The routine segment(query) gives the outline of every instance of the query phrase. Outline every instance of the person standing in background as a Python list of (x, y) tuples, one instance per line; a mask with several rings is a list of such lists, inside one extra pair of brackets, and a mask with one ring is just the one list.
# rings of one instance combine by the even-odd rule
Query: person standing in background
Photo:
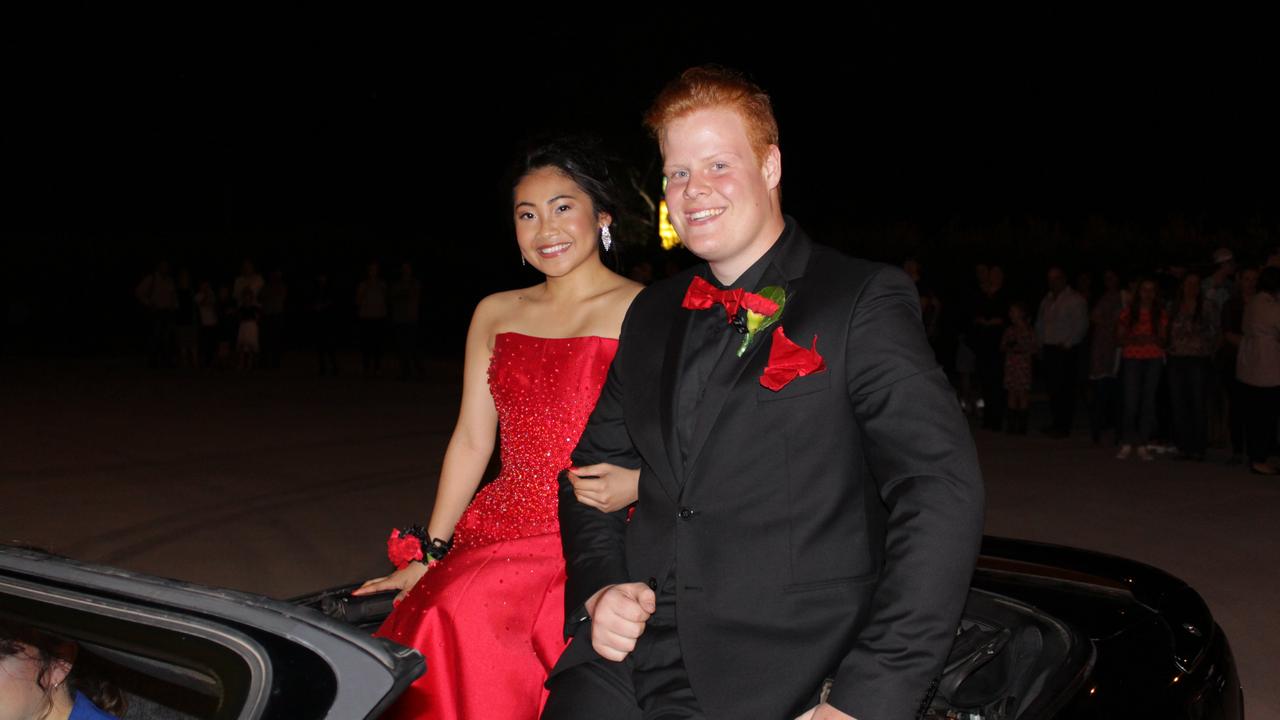
[(1012, 434), (1026, 434), (1028, 429), (1029, 392), (1032, 378), (1032, 357), (1036, 349), (1036, 336), (1028, 320), (1028, 309), (1021, 301), (1015, 301), (1009, 308), (1010, 325), (1005, 329), (1000, 348), (1005, 355), (1004, 376), (1004, 385), (1008, 398), (1007, 430)]
[[(246, 302), (255, 305), (260, 305), (259, 295), (264, 286), (264, 279), (256, 270), (252, 260), (246, 259), (242, 264), (240, 273), (235, 279), (231, 288), (232, 296), (238, 307), (243, 306)], [(244, 294), (247, 289), (248, 295)]]
[(219, 322), (218, 327), (217, 365), (221, 369), (227, 369), (233, 367), (236, 363), (236, 358), (234, 354), (240, 324), (239, 309), (239, 303), (231, 294), (231, 289), (224, 285), (217, 290)]
[(381, 278), (379, 264), (374, 260), (367, 265), (365, 277), (357, 287), (356, 301), (360, 330), (363, 372), (368, 376), (380, 372), (382, 358), (385, 328), (388, 312), (387, 300), (388, 290), (386, 282)]
[(153, 369), (172, 367), (174, 362), (175, 344), (175, 323), (178, 304), (176, 287), (167, 261), (162, 260), (157, 263), (154, 271), (145, 277), (135, 289), (135, 297), (148, 312), (150, 328), (148, 343), (148, 365)]
[(401, 264), (400, 276), (390, 287), (390, 317), (399, 358), (401, 380), (409, 380), (416, 375), (420, 379), (425, 379), (425, 366), (421, 352), (418, 322), (421, 297), (421, 285), (414, 276), (412, 266), (408, 261)]
[(281, 355), (283, 347), (284, 322), (288, 291), (281, 271), (276, 270), (271, 272), (260, 294), (261, 311), (260, 324), (261, 367), (269, 369), (279, 369), (281, 362)]
[(1242, 325), (1242, 336), (1237, 363), (1237, 375), (1242, 385), (1246, 409), (1245, 429), (1247, 450), (1252, 474), (1280, 475), (1280, 470), (1269, 463), (1269, 458), (1276, 453), (1277, 419), (1280, 414), (1280, 267), (1267, 266), (1259, 274), (1257, 291), (1245, 308)]
[(1130, 304), (1122, 310), (1117, 325), (1117, 342), (1121, 346), (1122, 364), (1121, 370), (1123, 399), (1122, 426), (1122, 445), (1116, 457), (1122, 460), (1129, 458), (1136, 445), (1138, 457), (1146, 462), (1155, 459), (1148, 445), (1155, 429), (1156, 396), (1163, 367), (1168, 334), (1168, 314), (1159, 296), (1158, 284), (1152, 278), (1145, 278), (1140, 281)]
[(1167, 363), (1172, 411), (1174, 440), (1179, 452), (1179, 459), (1203, 462), (1208, 442), (1208, 419), (1207, 390), (1212, 367), (1210, 359), (1219, 339), (1219, 310), (1215, 300), (1208, 293), (1202, 293), (1200, 276), (1191, 271), (1184, 276), (1171, 311), (1171, 329)]
[(177, 345), (179, 366), (195, 369), (200, 365), (198, 354), (199, 346), (199, 330), (194, 288), (192, 288), (189, 272), (185, 269), (179, 269), (176, 287), (177, 308), (175, 315), (175, 334)]
[(201, 280), (194, 298), (199, 318), (199, 329), (200, 367), (209, 368), (213, 366), (218, 340), (218, 328), (219, 318), (217, 297), (209, 280)]
[(1242, 328), (1244, 309), (1256, 293), (1259, 271), (1255, 268), (1243, 268), (1238, 274), (1235, 292), (1222, 311), (1221, 320), (1223, 341), (1220, 346), (1217, 357), (1218, 370), (1222, 385), (1226, 388), (1227, 416), (1231, 446), (1231, 453), (1227, 464), (1239, 464), (1244, 462), (1246, 449), (1245, 442), (1245, 402), (1242, 385), (1237, 377), (1237, 363), (1239, 347), (1243, 339)]
[(1090, 410), (1091, 439), (1094, 444), (1100, 444), (1102, 433), (1107, 430), (1118, 431), (1118, 398), (1117, 394), (1119, 357), (1116, 336), (1116, 327), (1122, 306), (1119, 275), (1111, 270), (1106, 270), (1103, 276), (1104, 290), (1091, 311), (1091, 335), (1088, 377), (1092, 390), (1093, 401)]
[(336, 360), (336, 352), (338, 341), (338, 304), (327, 273), (319, 273), (315, 280), (315, 293), (312, 305), (312, 328), (320, 376), (339, 374)]
[(1202, 283), (1202, 292), (1209, 298), (1214, 301), (1219, 309), (1223, 308), (1229, 300), (1232, 294), (1232, 279), (1236, 270), (1234, 255), (1230, 249), (1224, 247), (1214, 251), (1213, 258), (1214, 270)]
[(1036, 325), (1036, 331), (1042, 354), (1045, 380), (1048, 387), (1052, 414), (1051, 424), (1044, 429), (1046, 434), (1055, 437), (1069, 437), (1073, 421), (1075, 405), (1077, 348), (1088, 332), (1088, 314), (1087, 303), (1081, 295), (1071, 288), (1062, 269), (1056, 266), (1049, 269), (1048, 276), (1049, 291), (1040, 304)]
[(971, 330), (967, 338), (974, 353), (983, 406), (983, 428), (998, 431), (1002, 428), (1006, 401), (1003, 383), (1003, 360), (1000, 351), (1000, 345), (1007, 319), (1009, 305), (1003, 288), (1004, 276), (1002, 268), (997, 265), (989, 266), (979, 265), (977, 271), (979, 287)]

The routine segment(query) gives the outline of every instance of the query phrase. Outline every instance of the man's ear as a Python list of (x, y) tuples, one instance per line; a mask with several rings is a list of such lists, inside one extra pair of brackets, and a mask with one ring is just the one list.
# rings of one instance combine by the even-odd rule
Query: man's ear
[(775, 144), (770, 144), (767, 149), (763, 157), (761, 170), (767, 186), (771, 190), (777, 188), (781, 181), (782, 171), (781, 155), (779, 147)]

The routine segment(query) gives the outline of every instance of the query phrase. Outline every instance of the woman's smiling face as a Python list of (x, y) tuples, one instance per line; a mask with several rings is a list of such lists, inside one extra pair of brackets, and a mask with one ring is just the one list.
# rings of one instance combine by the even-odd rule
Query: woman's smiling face
[(607, 226), (611, 220), (607, 213), (597, 215), (588, 194), (568, 176), (555, 167), (543, 167), (526, 174), (516, 185), (514, 193), (515, 229), (520, 250), (527, 262), (546, 275), (553, 277), (562, 276), (593, 257), (598, 258), (596, 245), (600, 228)]

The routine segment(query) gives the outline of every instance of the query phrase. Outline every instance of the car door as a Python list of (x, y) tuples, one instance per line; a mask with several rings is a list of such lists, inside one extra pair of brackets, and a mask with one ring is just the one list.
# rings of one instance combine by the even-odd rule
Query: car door
[(78, 642), (85, 661), (124, 691), (132, 706), (123, 717), (248, 719), (269, 718), (350, 720), (376, 717), (426, 667), (418, 652), (385, 641), (305, 607), (248, 593), (202, 586), (83, 563), (27, 549), (0, 548), (0, 618), (12, 625), (24, 625)]

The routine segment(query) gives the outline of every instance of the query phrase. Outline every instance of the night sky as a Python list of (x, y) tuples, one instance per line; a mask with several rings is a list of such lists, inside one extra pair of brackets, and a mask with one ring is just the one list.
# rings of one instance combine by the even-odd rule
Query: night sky
[[(841, 20), (810, 15), (776, 18), (676, 20), (660, 5), (626, 20), (587, 17), (581, 8), (538, 6), (495, 12), (484, 22), (437, 18), (391, 23), (393, 33), (332, 27), (327, 33), (185, 31), (128, 38), (105, 33), (94, 41), (28, 42), (12, 33), (2, 43), (4, 289), (9, 324), (63, 316), (95, 298), (87, 325), (103, 328), (130, 311), (131, 289), (160, 256), (219, 282), (229, 281), (243, 256), (256, 258), (261, 269), (284, 269), (295, 288), (323, 268), (352, 284), (367, 259), (415, 260), (425, 281), (441, 287), (465, 277), (466, 289), (449, 293), (442, 310), (461, 324), (478, 295), (538, 279), (521, 271), (510, 228), (504, 171), (525, 137), (547, 131), (589, 131), (601, 137), (642, 188), (657, 193), (656, 149), (639, 123), (643, 111), (662, 85), (686, 66), (713, 61), (742, 69), (771, 93), (782, 130), (784, 207), (824, 241), (888, 261), (912, 252), (940, 264), (1029, 243), (1028, 266), (1061, 252), (1082, 269), (1154, 251), (1171, 222), (1200, 239), (1176, 250), (1198, 253), (1225, 235), (1244, 245), (1276, 242), (1275, 47), (1260, 37), (1261, 19), (1244, 17), (1119, 18), (1104, 14), (926, 17), (857, 5)], [(1099, 216), (1135, 246), (1117, 247), (1094, 238)], [(630, 258), (651, 254), (649, 238), (630, 238)], [(1005, 226), (993, 249), (971, 236)]]

